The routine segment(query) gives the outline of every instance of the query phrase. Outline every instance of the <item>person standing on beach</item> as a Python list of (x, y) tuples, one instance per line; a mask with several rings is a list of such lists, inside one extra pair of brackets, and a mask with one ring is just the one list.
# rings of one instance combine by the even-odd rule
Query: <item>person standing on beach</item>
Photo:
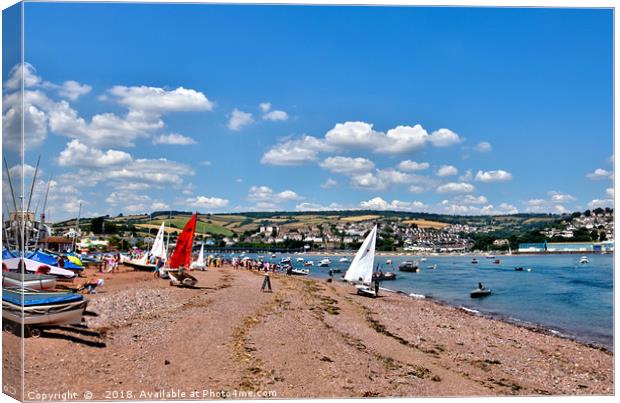
[(270, 292), (272, 292), (272, 290), (270, 281), (270, 277), (268, 272), (267, 271), (264, 275), (264, 279), (261, 287), (261, 291), (264, 292), (267, 290)]
[(374, 286), (375, 296), (376, 297), (380, 296), (379, 295), (380, 282), (380, 278), (379, 276), (375, 276)]

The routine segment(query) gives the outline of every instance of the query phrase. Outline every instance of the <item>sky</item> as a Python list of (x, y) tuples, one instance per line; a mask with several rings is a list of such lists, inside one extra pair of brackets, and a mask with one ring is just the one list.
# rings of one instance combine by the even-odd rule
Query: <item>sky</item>
[(26, 143), (24, 178), (28, 187), (38, 156), (42, 162), (33, 199), (39, 201), (51, 176), (47, 215), (53, 221), (75, 216), (82, 202), (82, 216), (128, 214), (170, 209), (201, 212), (292, 211), (367, 209), (463, 214), (561, 213), (613, 205), (613, 11), (601, 9), (250, 6), (135, 4), (65, 4), (25, 3), (25, 66), (11, 57), (6, 33), (15, 28), (5, 10), (3, 60), (3, 143), (5, 154), (17, 148), (17, 118), (19, 71), (24, 71)]

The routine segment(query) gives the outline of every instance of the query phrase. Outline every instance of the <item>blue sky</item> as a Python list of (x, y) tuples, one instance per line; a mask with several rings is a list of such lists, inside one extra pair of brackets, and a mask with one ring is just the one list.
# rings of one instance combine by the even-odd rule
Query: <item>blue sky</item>
[[(25, 16), (27, 101), (31, 107), (27, 162), (31, 165), (42, 155), (43, 178), (55, 177), (48, 212), (52, 220), (74, 215), (81, 199), (86, 214), (118, 214), (170, 209), (209, 211), (290, 210), (367, 208), (471, 214), (530, 212), (561, 212), (613, 204), (613, 54), (611, 10), (442, 8), (69, 4), (26, 3)], [(12, 66), (4, 64), (5, 81)], [(11, 94), (10, 87), (3, 86), (5, 98)]]

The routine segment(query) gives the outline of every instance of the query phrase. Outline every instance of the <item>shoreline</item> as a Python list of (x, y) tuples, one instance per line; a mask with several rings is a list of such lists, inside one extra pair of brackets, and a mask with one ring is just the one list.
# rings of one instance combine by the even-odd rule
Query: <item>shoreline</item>
[[(403, 293), (386, 291), (376, 299), (358, 297), (345, 283), (337, 285), (320, 279), (270, 274), (274, 293), (260, 293), (263, 273), (226, 267), (193, 273), (200, 280), (196, 289), (176, 288), (146, 272), (135, 272), (124, 267), (120, 273), (102, 275), (88, 268), (86, 278), (104, 277), (106, 282), (98, 294), (86, 296), (90, 301), (85, 328), (74, 331), (70, 329), (49, 329), (38, 339), (24, 339), (26, 391), (36, 388), (49, 391), (66, 389), (91, 391), (95, 400), (105, 399), (105, 390), (119, 389), (135, 391), (173, 388), (183, 390), (207, 387), (212, 390), (276, 391), (278, 398), (328, 397), (483, 396), (569, 394), (613, 394), (613, 353), (587, 346), (577, 341), (539, 332), (499, 320), (472, 314), (434, 299), (414, 299)], [(93, 369), (87, 373), (80, 369), (83, 362), (90, 362)], [(2, 343), (20, 340), (5, 332)], [(359, 367), (369, 368), (360, 376)], [(64, 358), (69, 348), (71, 360)]]

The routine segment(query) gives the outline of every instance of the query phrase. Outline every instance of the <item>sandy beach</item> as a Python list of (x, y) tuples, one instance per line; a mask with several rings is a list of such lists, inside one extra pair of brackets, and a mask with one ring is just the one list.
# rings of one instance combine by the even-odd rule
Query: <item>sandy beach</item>
[[(313, 279), (272, 275), (273, 293), (260, 293), (263, 274), (225, 267), (194, 274), (200, 280), (197, 289), (170, 288), (167, 281), (154, 279), (152, 273), (135, 272), (123, 267), (121, 273), (101, 275), (88, 268), (87, 277), (105, 277), (106, 283), (98, 294), (89, 296), (85, 327), (47, 330), (41, 337), (25, 339), (25, 400), (44, 400), (54, 393), (75, 392), (81, 400), (86, 392), (92, 399), (173, 399), (345, 397), (547, 395), (592, 395), (613, 394), (613, 354), (565, 339), (479, 316), (429, 300), (415, 300), (400, 294), (386, 293), (376, 300), (357, 297), (351, 287)], [(17, 336), (3, 332), (4, 348), (18, 345)], [(5, 359), (4, 368), (9, 374), (14, 365)]]

